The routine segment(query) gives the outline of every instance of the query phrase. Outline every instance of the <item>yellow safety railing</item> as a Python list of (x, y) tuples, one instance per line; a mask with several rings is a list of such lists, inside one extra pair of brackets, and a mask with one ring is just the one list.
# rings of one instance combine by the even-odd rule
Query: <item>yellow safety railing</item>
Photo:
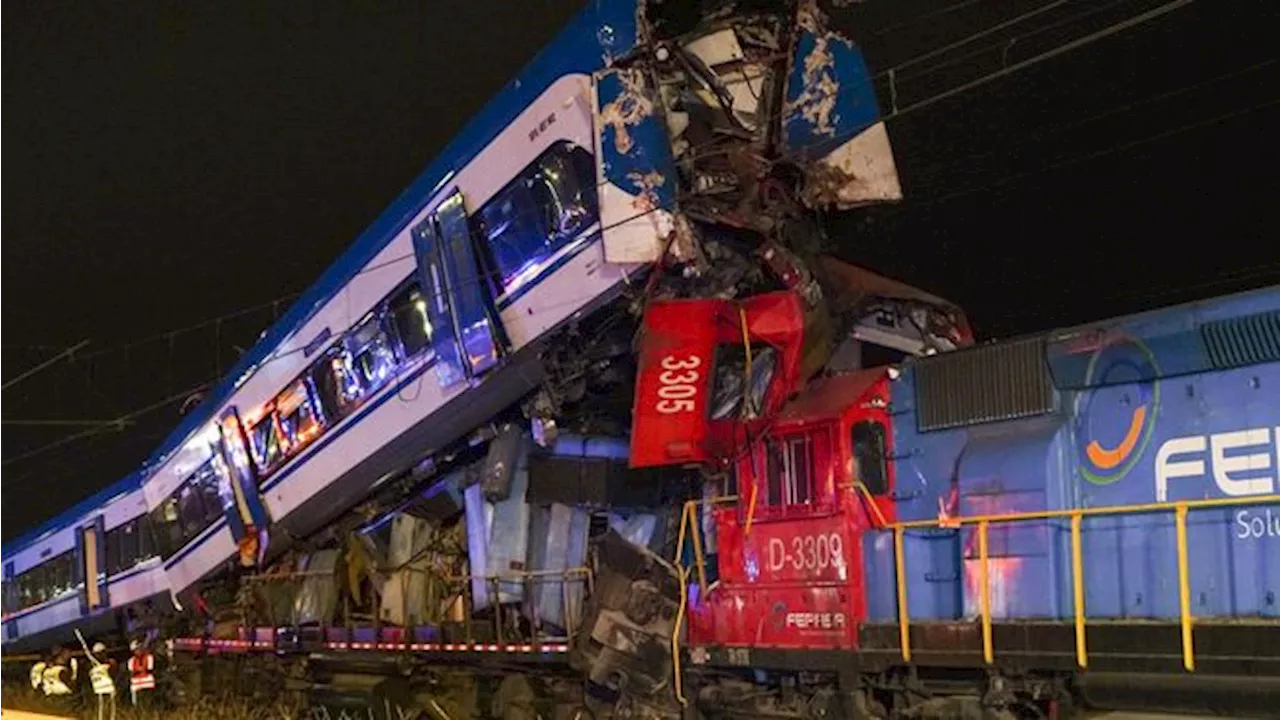
[(686, 617), (688, 601), (687, 585), (689, 572), (683, 565), (683, 557), (686, 538), (692, 528), (692, 544), (700, 591), (705, 592), (707, 586), (706, 575), (706, 564), (702, 545), (701, 534), (698, 530), (698, 506), (721, 504), (738, 501), (738, 496), (728, 495), (684, 502), (682, 509), (676, 549), (674, 554), (673, 563), (676, 567), (680, 577), (680, 600), (671, 638), (671, 647), (673, 662), (673, 686), (676, 697), (682, 706), (687, 705), (687, 700), (683, 693), (683, 679), (681, 665), (679, 639)]
[(905, 530), (919, 528), (954, 528), (967, 525), (975, 526), (978, 536), (979, 588), (979, 606), (984, 660), (989, 664), (994, 662), (988, 538), (990, 525), (1057, 519), (1070, 520), (1072, 582), (1077, 665), (1083, 669), (1088, 667), (1082, 540), (1082, 522), (1085, 517), (1112, 516), (1173, 512), (1175, 519), (1182, 652), (1184, 669), (1195, 671), (1193, 632), (1194, 619), (1191, 611), (1189, 561), (1187, 543), (1187, 515), (1192, 510), (1280, 503), (1280, 494), (1254, 496), (1090, 508), (1082, 508), (899, 522), (889, 526), (894, 535), (894, 556), (901, 655), (905, 662), (911, 662), (911, 652), (904, 544)]
[[(864, 500), (875, 526), (892, 532), (900, 647), (903, 661), (911, 662), (911, 624), (907, 597), (905, 531), (912, 529), (977, 527), (979, 610), (984, 662), (994, 664), (989, 535), (991, 526), (1025, 522), (1064, 519), (1070, 521), (1071, 567), (1076, 658), (1079, 668), (1088, 668), (1082, 526), (1085, 517), (1173, 513), (1175, 522), (1182, 654), (1184, 669), (1195, 671), (1195, 660), (1187, 530), (1187, 516), (1192, 510), (1273, 504), (1280, 503), (1280, 494), (1087, 508), (1082, 508), (934, 519), (888, 523), (864, 487), (855, 482), (853, 488)], [(700, 533), (696, 532), (699, 506), (737, 501), (735, 495), (685, 502), (682, 512), (675, 559), (676, 566), (682, 566), (686, 537), (692, 529), (695, 568), (700, 589), (707, 588), (705, 562)], [(687, 593), (682, 592), (677, 624), (671, 640), (676, 673), (677, 696), (681, 698), (679, 670), (679, 632), (687, 611)], [(682, 576), (686, 578), (689, 572), (681, 567)]]
[[(892, 532), (900, 646), (903, 662), (911, 662), (910, 618), (908, 608), (904, 537), (907, 529), (975, 527), (978, 535), (979, 601), (983, 659), (988, 664), (994, 664), (994, 650), (990, 580), (989, 530), (992, 525), (1068, 518), (1070, 525), (1072, 589), (1077, 664), (1082, 670), (1088, 667), (1084, 581), (1082, 526), (1084, 517), (1116, 516), (1173, 512), (1175, 518), (1182, 654), (1184, 669), (1195, 671), (1195, 662), (1186, 521), (1190, 510), (1272, 504), (1280, 503), (1280, 494), (1089, 508), (1082, 508), (946, 518), (888, 523), (864, 485), (855, 482), (852, 488), (864, 499), (875, 527)], [(681, 578), (681, 597), (671, 640), (675, 695), (682, 705), (688, 704), (683, 692), (679, 639), (687, 613), (688, 595), (686, 586), (690, 572), (682, 565), (685, 543), (691, 529), (695, 568), (701, 590), (707, 589), (705, 561), (700, 534), (697, 530), (699, 505), (734, 502), (739, 499), (735, 495), (686, 502), (683, 506), (674, 561)]]

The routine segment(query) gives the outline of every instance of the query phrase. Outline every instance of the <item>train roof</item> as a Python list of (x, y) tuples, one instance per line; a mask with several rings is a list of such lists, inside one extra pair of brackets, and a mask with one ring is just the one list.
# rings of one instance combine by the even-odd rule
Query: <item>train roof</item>
[(1136, 326), (1165, 321), (1190, 319), (1202, 322), (1219, 321), (1262, 313), (1280, 311), (1280, 285), (1273, 285), (1225, 295), (1211, 297), (1081, 324), (1048, 330), (1044, 333), (1054, 337), (1064, 337), (1119, 325)]
[[(1240, 365), (1280, 360), (1280, 284), (1200, 299), (1074, 325), (1065, 325), (979, 343), (943, 354), (908, 359), (908, 363), (923, 363), (993, 346), (1040, 340), (1050, 343), (1050, 364), (1057, 351), (1072, 354), (1089, 345), (1089, 338), (1110, 332), (1121, 332), (1137, 340), (1158, 345), (1161, 351), (1182, 355), (1177, 368), (1166, 369), (1168, 374), (1206, 372), (1214, 367), (1211, 355), (1222, 355), (1222, 363), (1234, 364), (1227, 356), (1236, 355)], [(1188, 359), (1188, 349), (1195, 356)]]

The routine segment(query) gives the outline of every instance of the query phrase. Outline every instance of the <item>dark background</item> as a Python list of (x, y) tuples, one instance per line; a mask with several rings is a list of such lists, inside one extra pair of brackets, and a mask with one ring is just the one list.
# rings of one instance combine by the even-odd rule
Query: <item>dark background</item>
[[(4, 51), (3, 379), (2, 489), (6, 540), (135, 468), (177, 422), (182, 401), (227, 370), (242, 350), (386, 207), (439, 150), (578, 10), (579, 0), (347, 4), (239, 3), (80, 3), (45, 0), (6, 4)], [(1274, 237), (1277, 109), (1276, 14), (1269, 0), (1203, 0), (924, 107), (918, 103), (1158, 7), (1163, 0), (867, 0), (842, 11), (836, 21), (856, 36), (879, 80), (888, 120), (907, 200), (899, 205), (822, 218), (846, 258), (944, 295), (965, 307), (981, 338), (1001, 337), (1280, 282), (1280, 245)], [(20, 374), (84, 339), (90, 343), (73, 356), (16, 383)], [(1029, 12), (1033, 15), (945, 53), (927, 54)], [(123, 428), (93, 423), (118, 418), (129, 420)]]

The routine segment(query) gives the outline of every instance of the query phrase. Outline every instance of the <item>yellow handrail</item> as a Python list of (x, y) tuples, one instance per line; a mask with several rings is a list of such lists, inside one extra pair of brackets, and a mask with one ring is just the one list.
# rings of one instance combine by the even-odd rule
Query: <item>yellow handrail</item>
[(898, 522), (888, 526), (894, 533), (895, 570), (897, 575), (897, 598), (901, 653), (904, 662), (910, 662), (911, 654), (903, 537), (905, 529), (951, 527), (977, 525), (979, 552), (979, 598), (984, 660), (989, 664), (994, 662), (989, 577), (988, 531), (991, 524), (1068, 518), (1071, 522), (1073, 596), (1077, 663), (1081, 668), (1088, 668), (1084, 599), (1081, 524), (1084, 517), (1174, 512), (1175, 517), (1183, 664), (1186, 671), (1194, 671), (1193, 617), (1191, 612), (1189, 564), (1187, 542), (1186, 517), (1190, 510), (1212, 508), (1262, 505), (1280, 503), (1280, 494), (1099, 507), (984, 515)]
[(1077, 513), (1072, 515), (1071, 522), (1073, 599), (1077, 662), (1080, 668), (1087, 669), (1087, 658), (1084, 602), (1085, 600), (1083, 578), (1083, 558), (1081, 536), (1082, 515)]
[(1184, 666), (1187, 671), (1194, 671), (1195, 667), (1192, 631), (1192, 620), (1190, 606), (1190, 592), (1186, 521), (1188, 506), (1184, 503), (1177, 503), (1175, 513), (1177, 557), (1178, 567), (1183, 659)]
[(904, 535), (905, 529), (899, 526), (893, 528), (897, 599), (899, 622), (901, 654), (904, 662), (910, 662), (911, 658), (910, 639), (910, 623), (908, 609), (905, 568)]
[(994, 658), (990, 594), (989, 569), (988, 536), (989, 521), (981, 521), (978, 526), (980, 589), (979, 595), (982, 624), (983, 656), (986, 664), (993, 664)]
[(878, 529), (889, 527), (889, 524), (869, 490), (861, 480), (853, 482), (852, 486), (859, 494), (870, 509), (872, 515)]
[[(1190, 500), (1180, 503), (1170, 502), (1039, 511), (949, 518), (947, 522), (953, 524), (976, 524), (983, 521), (996, 523), (1066, 518), (1078, 513), (1084, 517), (1129, 514), (1136, 514), (1174, 511), (1178, 504), (1186, 505), (1190, 509), (1200, 509), (1249, 505), (1262, 505), (1280, 502), (1280, 494)], [(942, 526), (937, 519), (896, 522), (893, 527), (902, 527), (907, 529), (937, 527)]]
[(683, 685), (679, 639), (680, 633), (683, 627), (687, 607), (688, 593), (687, 586), (688, 570), (678, 565), (677, 570), (680, 582), (680, 601), (676, 618), (672, 628), (671, 645), (673, 669), (673, 687), (675, 695), (681, 706), (687, 706), (687, 700), (683, 692)]
[[(863, 484), (855, 482), (852, 487), (869, 504), (877, 528), (892, 531), (900, 646), (903, 662), (911, 662), (910, 622), (906, 575), (905, 530), (920, 528), (957, 528), (967, 525), (977, 525), (979, 558), (979, 600), (984, 662), (994, 663), (993, 619), (990, 584), (989, 529), (991, 525), (1041, 520), (1068, 519), (1071, 524), (1071, 564), (1076, 654), (1077, 665), (1084, 670), (1088, 667), (1084, 581), (1082, 521), (1086, 517), (1174, 512), (1175, 516), (1183, 663), (1186, 670), (1194, 672), (1195, 666), (1186, 519), (1190, 510), (1274, 504), (1280, 502), (1280, 494), (1194, 500), (1172, 502), (981, 515), (888, 523)], [(685, 538), (692, 526), (696, 570), (700, 588), (706, 589), (705, 559), (697, 526), (699, 505), (737, 501), (737, 495), (686, 501), (683, 507), (675, 560), (680, 569), (682, 580), (681, 600), (678, 617), (682, 623), (687, 613), (687, 579), (690, 572), (682, 567)], [(672, 652), (678, 654), (678, 629), (672, 636)], [(680, 680), (677, 676), (677, 695), (682, 698)]]

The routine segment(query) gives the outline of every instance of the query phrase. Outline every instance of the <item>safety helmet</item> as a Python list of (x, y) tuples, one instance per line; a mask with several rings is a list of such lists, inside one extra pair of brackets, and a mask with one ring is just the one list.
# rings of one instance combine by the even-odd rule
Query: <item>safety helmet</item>
[(130, 651), (134, 651), (138, 648), (140, 643), (135, 639), (130, 641), (129, 646)]
[(96, 642), (92, 647), (92, 652), (97, 653), (102, 653), (106, 651), (105, 645), (101, 642)]

